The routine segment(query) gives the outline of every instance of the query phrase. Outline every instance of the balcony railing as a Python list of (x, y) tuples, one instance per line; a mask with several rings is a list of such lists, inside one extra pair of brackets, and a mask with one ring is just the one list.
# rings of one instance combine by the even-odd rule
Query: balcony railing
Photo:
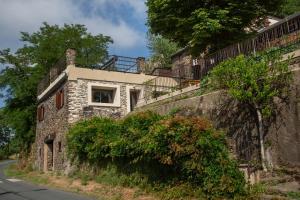
[(131, 73), (140, 73), (142, 69), (141, 69), (145, 63), (145, 59), (141, 57), (136, 58), (121, 56), (113, 55), (108, 57), (110, 58), (102, 65), (96, 66), (92, 68), (97, 68), (102, 70), (113, 71)]
[(196, 59), (192, 62), (188, 64), (178, 64), (177, 66), (173, 66), (172, 73), (172, 77), (180, 77), (186, 79), (190, 79), (199, 80), (206, 76), (210, 70), (221, 62), (226, 60), (230, 58), (233, 58), (241, 54), (248, 55), (254, 54), (268, 49), (272, 49), (282, 51), (282, 53), (287, 53), (299, 48), (300, 48), (300, 12), (286, 18), (279, 22), (269, 27), (264, 29), (257, 34), (253, 37), (240, 42), (236, 43), (214, 52), (201, 58)]
[(269, 49), (273, 48), (283, 53), (287, 53), (299, 48), (300, 48), (300, 13), (297, 13), (267, 28), (259, 33), (254, 37), (241, 42), (237, 43), (215, 52), (200, 59), (197, 59), (197, 63), (193, 61), (193, 65), (180, 64), (173, 66), (172, 70), (166, 69), (155, 69), (152, 74), (159, 76), (150, 81), (146, 82), (144, 99), (141, 100), (147, 101), (151, 99), (154, 99), (162, 95), (170, 93), (177, 90), (180, 90), (186, 87), (198, 84), (203, 77), (207, 75), (210, 70), (221, 62), (231, 58), (233, 58), (241, 54), (249, 55)]
[[(199, 61), (198, 69), (195, 69), (196, 73), (199, 73), (195, 76), (199, 79), (203, 78), (210, 70), (221, 62), (226, 60), (230, 58), (233, 58), (241, 54), (248, 55), (263, 51), (268, 49), (275, 48), (281, 49), (289, 47), (292, 48), (297, 45), (300, 43), (300, 13), (296, 13), (269, 27), (265, 29), (260, 32), (254, 37), (238, 43), (232, 45), (208, 55), (201, 59)], [(194, 67), (197, 68), (197, 66)]]
[[(81, 65), (78, 62), (78, 66), (86, 68), (103, 70), (120, 72), (129, 73), (140, 73), (145, 65), (145, 59), (142, 57), (134, 58), (122, 56), (118, 56), (114, 55), (113, 56), (109, 56), (109, 58), (103, 63), (93, 65), (89, 66)], [(66, 68), (68, 64), (76, 64), (76, 54), (75, 50), (69, 49), (68, 49), (66, 53), (66, 56), (61, 57), (50, 70), (40, 82), (38, 86), (37, 92), (39, 96)]]

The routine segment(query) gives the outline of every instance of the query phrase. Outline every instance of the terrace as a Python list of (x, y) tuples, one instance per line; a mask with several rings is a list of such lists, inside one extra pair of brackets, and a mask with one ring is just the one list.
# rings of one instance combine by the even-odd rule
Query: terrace
[(144, 105), (156, 101), (171, 97), (172, 96), (198, 89), (200, 87), (199, 80), (201, 80), (216, 66), (223, 61), (237, 56), (242, 54), (247, 55), (255, 54), (263, 51), (269, 49), (273, 51), (279, 51), (284, 54), (290, 53), (300, 48), (300, 12), (286, 18), (271, 26), (262, 30), (253, 37), (214, 52), (196, 60), (191, 63), (180, 64), (177, 66), (173, 66), (173, 70), (159, 69), (154, 69), (153, 72), (156, 75), (161, 75), (171, 77), (176, 81), (165, 80), (159, 77), (153, 79), (147, 82), (148, 87), (155, 88), (146, 93), (145, 98), (139, 105)]
[(288, 53), (300, 47), (300, 12), (299, 12), (284, 19), (279, 22), (268, 27), (262, 30), (257, 34), (253, 37), (240, 42), (234, 44), (208, 55), (201, 59), (199, 59), (198, 64), (195, 68), (195, 73), (194, 77), (201, 79), (208, 74), (210, 70), (221, 62), (226, 60), (230, 58), (233, 58), (241, 54), (247, 55), (256, 54), (257, 52), (261, 52), (265, 50), (270, 49), (281, 51), (283, 53)]
[[(152, 76), (155, 78), (144, 82), (145, 92), (143, 100), (147, 102), (152, 99), (156, 99), (161, 96), (190, 87), (196, 88), (200, 87), (199, 83), (201, 79), (207, 75), (209, 71), (219, 64), (219, 63), (228, 59), (233, 58), (241, 54), (249, 55), (269, 49), (279, 51), (286, 53), (293, 51), (300, 47), (300, 13), (296, 13), (267, 28), (263, 29), (253, 37), (240, 42), (236, 43), (200, 58), (198, 58), (196, 62), (190, 63), (191, 66), (180, 65), (172, 69), (165, 69), (155, 68), (151, 73), (146, 73), (146, 59), (141, 57), (135, 58), (112, 55), (103, 63), (87, 66), (82, 66), (78, 65), (79, 67), (124, 73), (132, 73), (137, 74), (144, 73)], [(75, 65), (74, 61), (76, 56), (72, 51), (67, 52), (67, 56), (62, 58), (51, 68), (49, 72), (41, 82), (38, 87), (38, 94), (40, 94), (65, 70), (67, 65)]]
[[(84, 68), (103, 70), (108, 71), (112, 71), (126, 73), (131, 73), (138, 74), (142, 72), (142, 69), (145, 64), (145, 58), (141, 57), (136, 58), (120, 56), (114, 55), (112, 55), (108, 57), (108, 58), (104, 63), (100, 63), (91, 65), (81, 65), (76, 63), (76, 66)], [(66, 51), (66, 56), (61, 57), (55, 64), (46, 75), (40, 82), (38, 86), (38, 95), (43, 93), (44, 90), (59, 77), (66, 68), (67, 66), (71, 65), (75, 65), (74, 60), (76, 60), (76, 54), (74, 50), (70, 49)]]

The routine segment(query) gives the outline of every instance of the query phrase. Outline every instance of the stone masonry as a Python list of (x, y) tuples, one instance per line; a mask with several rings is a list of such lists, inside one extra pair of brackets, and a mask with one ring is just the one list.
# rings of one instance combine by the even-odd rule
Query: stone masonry
[[(69, 81), (69, 91), (68, 95), (69, 103), (69, 115), (68, 122), (73, 123), (79, 120), (79, 119), (88, 118), (92, 116), (110, 117), (115, 119), (123, 117), (127, 114), (127, 104), (128, 98), (126, 92), (126, 86), (137, 86), (139, 85), (125, 83), (115, 82), (111, 82), (92, 80), (88, 80), (80, 79), (76, 81)], [(88, 83), (99, 83), (103, 84), (107, 83), (120, 86), (120, 107), (112, 107), (96, 106), (92, 106), (88, 104)]]
[[(69, 167), (65, 149), (66, 147), (66, 141), (65, 136), (68, 130), (69, 126), (79, 120), (89, 118), (94, 116), (115, 118), (115, 119), (123, 117), (127, 114), (129, 97), (127, 95), (128, 87), (135, 87), (133, 86), (142, 87), (138, 84), (116, 82), (112, 82), (97, 80), (80, 79), (76, 80), (68, 80), (66, 76), (65, 81), (59, 84), (48, 94), (40, 101), (38, 106), (44, 106), (45, 114), (44, 120), (40, 121), (37, 121), (36, 138), (36, 144), (37, 148), (36, 157), (36, 165), (39, 170), (48, 171), (56, 170), (57, 171), (61, 170), (64, 171)], [(116, 85), (120, 86), (120, 106), (112, 107), (89, 105), (88, 100), (88, 83), (105, 84)], [(63, 89), (64, 95), (64, 105), (59, 111), (56, 107), (56, 94), (59, 90)], [(48, 144), (46, 144), (47, 137), (53, 137), (54, 139)]]
[[(62, 89), (65, 94), (68, 93), (68, 83), (64, 81), (54, 92), (50, 94), (48, 98), (39, 103), (39, 107), (44, 105), (44, 120), (40, 121), (37, 121), (36, 130), (37, 162), (36, 165), (39, 170), (50, 171), (64, 168), (64, 161), (66, 160), (65, 149), (65, 134), (68, 128), (68, 106), (67, 104), (68, 100), (67, 95), (64, 95), (64, 105), (59, 111), (56, 107), (56, 91), (60, 91)], [(53, 144), (50, 145), (45, 143), (45, 139), (50, 136), (54, 137)], [(47, 159), (44, 158), (47, 157)]]

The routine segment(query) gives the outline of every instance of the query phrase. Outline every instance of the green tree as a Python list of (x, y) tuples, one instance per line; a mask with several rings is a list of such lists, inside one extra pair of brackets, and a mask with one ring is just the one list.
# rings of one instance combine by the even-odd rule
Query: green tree
[(252, 32), (246, 32), (245, 27), (253, 27), (254, 20), (259, 25), (267, 15), (271, 15), (278, 11), (284, 0), (267, 0), (263, 1), (257, 0), (246, 0), (242, 1), (230, 0), (215, 1), (205, 0), (190, 0), (186, 1), (182, 0), (147, 0), (146, 4), (148, 7), (148, 24), (150, 27), (152, 33), (159, 34), (168, 39), (178, 42), (181, 47), (189, 45), (194, 53), (198, 55), (208, 47), (214, 49), (218, 49), (248, 36)]
[(8, 49), (0, 50), (0, 61), (6, 68), (0, 72), (0, 85), (1, 93), (5, 100), (5, 105), (3, 109), (4, 114), (7, 125), (15, 131), (16, 142), (22, 152), (26, 155), (29, 151), (35, 135), (36, 113), (37, 86), (42, 77), (48, 72), (49, 68), (57, 62), (65, 53), (66, 49), (71, 48), (76, 49), (78, 53), (78, 58), (77, 63), (84, 66), (100, 63), (107, 57), (107, 51), (108, 45), (112, 42), (111, 38), (101, 34), (93, 36), (87, 30), (84, 25), (75, 24), (69, 25), (65, 24), (64, 26), (60, 27), (56, 25), (51, 26), (44, 22), (37, 32), (31, 33), (21, 32), (21, 41), (25, 44), (14, 53)]
[(3, 115), (3, 111), (1, 108), (0, 113), (0, 160), (8, 158), (13, 151), (11, 151), (10, 144), (13, 138), (13, 133), (12, 129), (8, 127), (5, 121), (5, 119)]
[(157, 35), (149, 34), (148, 37), (148, 47), (150, 50), (151, 54), (150, 61), (153, 65), (157, 65), (158, 67), (169, 68), (171, 67), (171, 56), (179, 49), (177, 44), (167, 39), (162, 37), (161, 35)]
[(293, 14), (297, 12), (300, 12), (300, 1), (298, 0), (286, 0), (282, 7), (282, 10), (280, 14), (279, 15), (283, 17)]
[(288, 60), (282, 61), (280, 54), (277, 52), (270, 52), (256, 56), (246, 57), (243, 55), (228, 60), (221, 63), (211, 71), (210, 80), (214, 88), (227, 90), (230, 96), (242, 103), (253, 111), (255, 119), (257, 123), (257, 128), (259, 136), (261, 155), (263, 169), (267, 171), (265, 156), (264, 144), (265, 130), (264, 122), (269, 119), (276, 111), (276, 104), (274, 101), (275, 98), (283, 100), (287, 97), (289, 90), (292, 77), (288, 65)]

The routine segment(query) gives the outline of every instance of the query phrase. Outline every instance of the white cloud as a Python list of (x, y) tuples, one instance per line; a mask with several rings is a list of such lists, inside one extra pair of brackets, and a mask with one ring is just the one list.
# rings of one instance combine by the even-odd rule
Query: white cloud
[(45, 21), (51, 24), (57, 24), (61, 25), (65, 23), (76, 23), (85, 24), (89, 31), (95, 34), (101, 33), (112, 37), (114, 41), (114, 47), (124, 49), (139, 47), (145, 44), (144, 33), (136, 29), (123, 18), (116, 13), (116, 20), (108, 19), (96, 12), (107, 2), (113, 6), (128, 4), (133, 10), (133, 14), (138, 17), (145, 17), (145, 6), (143, 0), (92, 0), (92, 9), (89, 10), (90, 13), (84, 13), (82, 6), (87, 1), (79, 0), (4, 0), (0, 0), (1, 5), (0, 10), (0, 49), (7, 47), (16, 48), (17, 45), (16, 40), (19, 36), (19, 31), (31, 32), (35, 31), (40, 27), (41, 23)]

